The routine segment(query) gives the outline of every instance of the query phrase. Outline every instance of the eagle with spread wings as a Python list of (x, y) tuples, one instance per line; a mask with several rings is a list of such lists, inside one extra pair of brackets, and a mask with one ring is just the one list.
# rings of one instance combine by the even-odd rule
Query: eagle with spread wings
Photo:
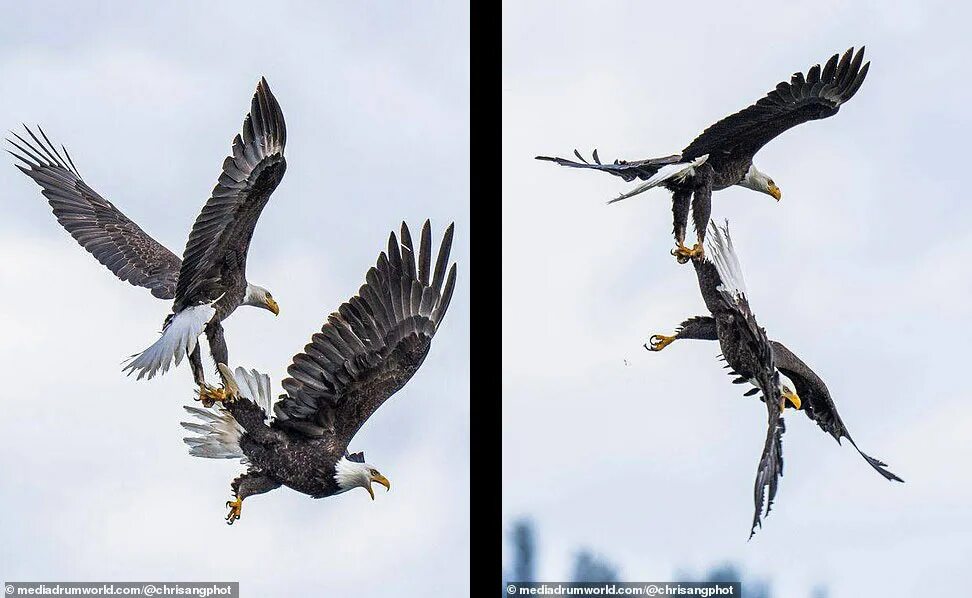
[[(628, 182), (638, 179), (645, 182), (609, 203), (634, 196), (654, 187), (663, 187), (672, 192), (675, 246), (672, 252), (681, 264), (703, 253), (705, 234), (710, 218), (712, 192), (738, 185), (767, 194), (779, 201), (783, 195), (773, 178), (757, 169), (753, 162), (754, 155), (767, 143), (791, 128), (809, 121), (831, 117), (858, 92), (867, 74), (870, 63), (863, 63), (864, 47), (855, 53), (852, 47), (841, 56), (835, 53), (822, 68), (818, 63), (805, 73), (796, 72), (788, 82), (782, 82), (755, 103), (711, 125), (677, 155), (632, 161), (618, 160), (610, 164), (602, 164), (595, 149), (592, 162), (587, 161), (575, 150), (578, 161), (557, 157), (537, 156), (539, 160), (551, 161), (564, 166), (597, 170), (617, 176)], [(698, 242), (691, 248), (684, 246), (690, 207)]]
[(456, 282), (456, 265), (448, 266), (454, 226), (446, 228), (433, 268), (431, 226), (427, 220), (423, 226), (417, 253), (408, 227), (403, 222), (399, 238), (391, 232), (386, 251), (381, 253), (357, 294), (332, 313), (321, 329), (293, 359), (282, 385), (285, 393), (273, 402), (269, 376), (239, 367), (233, 373), (224, 363), (218, 365), (227, 381), (227, 396), (208, 407), (185, 406), (197, 421), (181, 424), (195, 435), (185, 438), (192, 455), (209, 458), (240, 458), (248, 469), (232, 482), (233, 499), (228, 504), (227, 522), (232, 523), (240, 517), (243, 499), (284, 486), (316, 498), (332, 496), (361, 486), (374, 498), (373, 482), (390, 488), (390, 482), (358, 452), (349, 452), (349, 446), (356, 433), (381, 405), (407, 383), (423, 363), (449, 305)]
[[(711, 315), (693, 317), (683, 322), (674, 335), (652, 335), (645, 347), (652, 351), (661, 351), (676, 340), (691, 339), (718, 341), (725, 361), (735, 378), (734, 383), (754, 385), (745, 395), (760, 394), (767, 407), (768, 427), (764, 448), (758, 467), (754, 492), (755, 512), (750, 537), (761, 524), (763, 513), (768, 514), (776, 494), (783, 467), (782, 438), (785, 428), (782, 414), (785, 408), (802, 409), (810, 419), (839, 442), (845, 437), (872, 468), (887, 480), (902, 482), (901, 478), (888, 470), (886, 464), (862, 452), (852, 438), (838, 413), (829, 391), (821, 378), (790, 350), (782, 344), (767, 337), (764, 329), (758, 325), (747, 298), (741, 267), (726, 225), (721, 228), (712, 222), (705, 255), (693, 260), (702, 297)], [(783, 381), (784, 376), (792, 383), (792, 387)]]
[(173, 360), (177, 366), (187, 354), (202, 400), (221, 398), (224, 390), (207, 385), (197, 338), (205, 331), (214, 361), (225, 364), (229, 357), (221, 323), (243, 304), (279, 313), (279, 306), (267, 288), (247, 282), (245, 269), (248, 249), (257, 220), (285, 171), (286, 129), (283, 114), (265, 79), (260, 79), (241, 133), (233, 141), (232, 154), (225, 159), (219, 180), (193, 226), (181, 260), (85, 183), (65, 147), (57, 148), (39, 127), (36, 133), (25, 126), (27, 137), (12, 133), (16, 140), (7, 139), (16, 150), (10, 153), (23, 163), (16, 166), (40, 185), (59, 223), (90, 253), (120, 279), (149, 289), (156, 298), (173, 301), (171, 313), (166, 317), (160, 338), (144, 351), (130, 359), (124, 370), (149, 379), (161, 372), (165, 374)]

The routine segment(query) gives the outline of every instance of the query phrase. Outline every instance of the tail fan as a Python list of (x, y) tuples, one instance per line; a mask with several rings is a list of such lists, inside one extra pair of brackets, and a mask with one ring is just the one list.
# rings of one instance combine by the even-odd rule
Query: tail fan
[[(187, 412), (203, 423), (181, 422), (182, 427), (197, 435), (183, 438), (188, 447), (191, 455), (204, 458), (225, 459), (237, 458), (246, 460), (239, 443), (245, 431), (221, 404), (217, 403), (213, 407), (205, 408), (194, 406), (183, 406)], [(249, 399), (262, 408), (266, 414), (270, 414), (273, 401), (269, 375), (238, 367), (234, 376), (238, 386), (240, 397)]]
[(148, 348), (139, 354), (133, 355), (127, 362), (123, 370), (129, 375), (138, 371), (137, 379), (151, 379), (161, 370), (162, 374), (167, 372), (173, 359), (177, 367), (183, 358), (195, 349), (198, 337), (215, 314), (217, 310), (210, 304), (189, 307), (175, 314), (167, 323), (160, 338)]
[(746, 297), (746, 288), (741, 266), (735, 251), (728, 228), (728, 222), (723, 226), (717, 226), (714, 221), (709, 224), (708, 235), (705, 240), (705, 256), (716, 268), (722, 283), (718, 290), (725, 294), (735, 302), (737, 297)]

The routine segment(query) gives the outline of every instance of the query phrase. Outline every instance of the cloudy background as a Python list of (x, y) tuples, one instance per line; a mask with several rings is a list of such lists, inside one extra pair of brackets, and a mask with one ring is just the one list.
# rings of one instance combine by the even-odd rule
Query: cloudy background
[(193, 459), (187, 455), (179, 422), (193, 389), (187, 366), (149, 383), (124, 378), (121, 359), (151, 343), (169, 307), (144, 290), (119, 282), (58, 227), (37, 187), (10, 165), (0, 168), (0, 358), (5, 381), (0, 392), (0, 580), (239, 580), (246, 595), (418, 596), (435, 587), (456, 596), (468, 590), (468, 331), (469, 325), (468, 112), (468, 8), (452, 1), (399, 4), (222, 2), (106, 3), (49, 2), (7, 6), (0, 27), (0, 107), (4, 129), (39, 122), (54, 140), (66, 144), (86, 181), (179, 255), (189, 228), (212, 188), (261, 75), (265, 74), (287, 117), (289, 171), (261, 218), (251, 245), (248, 278), (270, 288), (282, 306), (280, 317), (247, 308), (226, 322), (232, 361), (269, 372), (277, 388), (288, 363), (334, 308), (356, 291), (391, 231), (405, 218), (415, 229), (431, 217), (436, 240), (451, 220), (457, 225), (453, 256), (460, 264), (457, 294), (424, 367), (407, 387), (377, 413), (352, 444), (390, 477), (395, 489), (372, 502), (363, 491), (319, 502), (285, 489), (247, 500), (242, 520), (230, 528), (223, 520), (230, 481), (242, 468), (235, 462)]
[[(688, 7), (678, 3), (507, 3), (504, 14), (503, 269), (504, 521), (532, 515), (543, 535), (538, 575), (545, 580), (566, 578), (574, 546), (584, 545), (612, 559), (627, 580), (669, 580), (676, 572), (729, 560), (770, 581), (779, 596), (806, 596), (814, 586), (826, 585), (832, 597), (932, 595), (964, 585), (972, 532), (969, 392), (962, 378), (968, 359), (971, 227), (964, 153), (970, 126), (968, 115), (968, 12), (943, 3), (837, 2), (824, 0), (797, 4), (697, 2)], [(849, 446), (840, 447), (801, 414), (787, 416), (786, 471), (774, 511), (753, 541), (745, 542), (752, 511), (752, 483), (765, 432), (765, 410), (725, 378), (714, 343), (684, 342), (652, 355), (640, 347), (653, 332), (669, 332), (687, 316), (705, 313), (693, 271), (667, 255), (672, 243), (670, 198), (660, 190), (608, 207), (604, 202), (632, 185), (600, 173), (572, 171), (532, 160), (536, 154), (562, 155), (599, 148), (602, 159), (660, 156), (676, 152), (712, 121), (749, 104), (791, 74), (862, 42), (873, 64), (864, 87), (835, 118), (795, 128), (766, 147), (756, 161), (783, 188), (783, 202), (740, 188), (721, 191), (714, 200), (713, 217), (730, 221), (755, 311), (771, 336), (786, 342), (825, 378), (846, 423), (863, 449), (888, 462), (908, 483), (890, 485), (868, 467)]]

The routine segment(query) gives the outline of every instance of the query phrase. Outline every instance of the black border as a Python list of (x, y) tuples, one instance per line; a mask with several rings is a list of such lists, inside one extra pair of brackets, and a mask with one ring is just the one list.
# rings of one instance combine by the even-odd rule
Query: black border
[(470, 279), (470, 373), (470, 591), (498, 589), (502, 580), (502, 544), (501, 377), (499, 373), (501, 366), (501, 219), (502, 31), (500, 2), (470, 3), (470, 219), (471, 225), (470, 250), (473, 274)]

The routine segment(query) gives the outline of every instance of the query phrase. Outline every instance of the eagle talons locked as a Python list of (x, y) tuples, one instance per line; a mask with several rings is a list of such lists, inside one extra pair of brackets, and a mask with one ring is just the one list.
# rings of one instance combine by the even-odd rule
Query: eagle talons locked
[(217, 388), (204, 383), (200, 385), (197, 392), (198, 396), (197, 400), (201, 401), (204, 406), (208, 408), (217, 402), (231, 402), (235, 400), (239, 397), (239, 387), (230, 369), (224, 364), (220, 363), (216, 365), (223, 382), (222, 388)]
[(226, 507), (230, 509), (230, 510), (226, 517), (227, 524), (231, 525), (241, 517), (242, 503), (243, 499), (239, 497), (235, 497), (234, 500), (226, 502)]
[(650, 351), (656, 352), (662, 350), (678, 338), (675, 336), (669, 336), (658, 334), (650, 336), (649, 342), (644, 347)]
[(220, 388), (205, 384), (201, 384), (197, 391), (197, 400), (201, 402), (205, 408), (211, 407), (217, 402), (225, 402), (232, 401), (235, 397), (225, 388)]
[(687, 263), (690, 260), (704, 255), (704, 251), (701, 244), (697, 243), (690, 249), (680, 242), (670, 253), (677, 258), (678, 263), (683, 264)]

